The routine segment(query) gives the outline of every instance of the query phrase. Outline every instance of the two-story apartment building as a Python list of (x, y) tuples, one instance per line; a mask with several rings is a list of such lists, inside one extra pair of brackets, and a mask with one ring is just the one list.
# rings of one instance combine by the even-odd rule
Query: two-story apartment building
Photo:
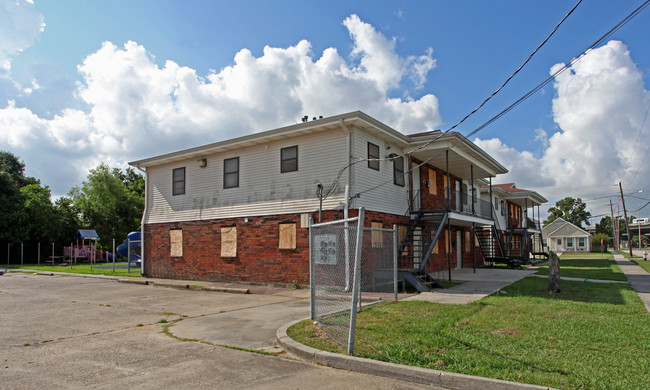
[[(535, 191), (517, 188), (515, 183), (505, 183), (481, 186), (481, 198), (485, 200), (491, 200), (494, 207), (495, 219), (495, 226), (498, 231), (505, 257), (525, 262), (533, 255), (543, 252), (539, 215), (539, 206), (548, 200)], [(535, 218), (535, 207), (537, 207), (537, 218)]]
[(144, 171), (146, 180), (146, 200), (142, 224), (143, 250), (142, 272), (145, 276), (200, 280), (222, 280), (267, 283), (309, 283), (309, 253), (308, 230), (310, 217), (317, 222), (342, 218), (345, 207), (353, 217), (360, 207), (366, 208), (364, 226), (389, 228), (398, 224), (401, 240), (400, 270), (407, 275), (422, 272), (428, 273), (475, 265), (483, 259), (475, 250), (472, 226), (493, 225), (489, 202), (480, 201), (478, 190), (486, 179), (508, 171), (480, 148), (458, 133), (430, 132), (406, 136), (360, 111), (290, 125), (289, 126), (131, 162), (131, 165)]

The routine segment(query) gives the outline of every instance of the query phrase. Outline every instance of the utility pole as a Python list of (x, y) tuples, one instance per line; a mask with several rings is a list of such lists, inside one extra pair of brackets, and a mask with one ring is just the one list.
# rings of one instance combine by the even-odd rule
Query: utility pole
[(619, 182), (619, 187), (623, 206), (626, 225), (627, 234), (628, 238), (628, 244), (629, 254), (631, 258), (632, 256), (632, 252), (631, 237), (629, 227), (629, 223), (626, 211), (625, 203), (622, 188), (621, 182)]
[(617, 239), (615, 223), (613, 215), (613, 208), (612, 203), (610, 198), (610, 208), (611, 216), (612, 230), (613, 238), (612, 236), (613, 241), (612, 243), (614, 250), (618, 250), (617, 243)]

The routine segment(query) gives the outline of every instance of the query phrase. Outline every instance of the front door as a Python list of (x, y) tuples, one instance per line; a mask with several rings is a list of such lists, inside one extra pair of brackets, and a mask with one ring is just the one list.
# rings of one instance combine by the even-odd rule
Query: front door
[(563, 251), (564, 249), (563, 243), (563, 239), (561, 238), (556, 238), (556, 251)]
[(460, 230), (456, 232), (456, 245), (457, 261), (456, 268), (458, 269), (462, 268), (462, 233)]

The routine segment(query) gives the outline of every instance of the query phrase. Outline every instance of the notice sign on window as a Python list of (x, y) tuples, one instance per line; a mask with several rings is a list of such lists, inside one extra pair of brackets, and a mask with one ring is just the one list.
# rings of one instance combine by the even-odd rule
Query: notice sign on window
[(316, 234), (313, 239), (316, 246), (316, 250), (315, 257), (316, 264), (331, 265), (336, 265), (338, 262), (338, 236), (335, 234)]

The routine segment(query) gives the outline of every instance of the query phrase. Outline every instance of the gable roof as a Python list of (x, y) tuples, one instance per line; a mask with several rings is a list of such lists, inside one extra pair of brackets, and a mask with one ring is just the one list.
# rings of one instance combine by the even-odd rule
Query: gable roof
[[(554, 233), (563, 228), (567, 226), (569, 226), (585, 234), (586, 235), (591, 236), (591, 233), (590, 233), (579, 227), (571, 223), (560, 217), (553, 221), (548, 225), (542, 229), (543, 234), (547, 236), (553, 236), (553, 232)], [(548, 233), (544, 233), (544, 230), (549, 228), (558, 221), (560, 222), (558, 227), (557, 227), (550, 232)]]
[(95, 230), (85, 230), (81, 229), (79, 230), (78, 230), (75, 236), (75, 239), (87, 239), (96, 240), (100, 238)]
[[(516, 187), (515, 183), (511, 182), (512, 183), (494, 184), (491, 185), (492, 191), (498, 193), (503, 198), (524, 207), (526, 199), (527, 199), (534, 203), (528, 207), (533, 206), (536, 204), (542, 204), (548, 202), (548, 200), (534, 190), (522, 189)], [(488, 192), (490, 189), (490, 184), (481, 186), (481, 192)]]

